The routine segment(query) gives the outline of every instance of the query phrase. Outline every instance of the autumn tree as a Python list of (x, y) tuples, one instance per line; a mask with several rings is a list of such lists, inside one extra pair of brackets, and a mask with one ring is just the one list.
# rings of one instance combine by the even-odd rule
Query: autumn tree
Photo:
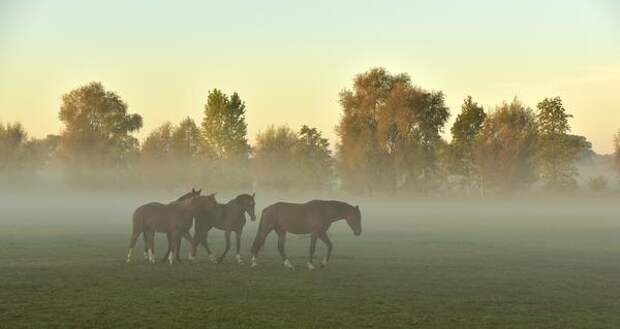
[(615, 134), (614, 139), (614, 160), (616, 169), (618, 173), (618, 177), (620, 178), (620, 130)]
[(171, 150), (174, 156), (182, 160), (187, 160), (195, 158), (198, 154), (200, 150), (201, 141), (200, 130), (192, 119), (188, 117), (182, 121), (172, 130), (171, 137)]
[(40, 178), (40, 171), (48, 168), (55, 155), (59, 142), (60, 137), (56, 135), (49, 135), (44, 138), (29, 138), (27, 133), (20, 123), (10, 123), (4, 124), (0, 122), (0, 179), (5, 182), (19, 183), (20, 184), (37, 182)]
[(338, 171), (345, 188), (370, 192), (377, 189), (394, 191), (398, 188), (406, 185), (428, 189), (437, 173), (437, 154), (441, 139), (440, 134), (450, 113), (444, 102), (444, 95), (440, 92), (428, 92), (412, 85), (410, 77), (406, 74), (392, 75), (382, 68), (376, 68), (355, 77), (353, 90), (344, 90), (340, 95), (340, 103), (344, 111), (336, 131), (341, 139), (337, 145)]
[(328, 188), (332, 184), (333, 174), (332, 158), (328, 140), (324, 138), (319, 130), (305, 125), (296, 133), (287, 126), (271, 127), (257, 135), (253, 160), (257, 184), (264, 188), (283, 191), (295, 189), (300, 190), (320, 190)]
[(138, 140), (130, 134), (142, 127), (142, 118), (139, 114), (127, 114), (127, 105), (116, 93), (105, 90), (101, 83), (93, 82), (71, 91), (63, 96), (59, 117), (64, 126), (61, 136), (60, 152), (65, 162), (72, 167), (71, 175), (99, 173), (101, 168), (119, 168), (124, 166), (137, 151), (138, 147)]
[(172, 137), (174, 127), (170, 122), (166, 122), (149, 133), (142, 146), (141, 155), (143, 159), (153, 165), (164, 165), (172, 159), (172, 146), (173, 142)]
[(465, 100), (461, 108), (461, 112), (457, 117), (451, 129), (452, 139), (450, 146), (450, 160), (454, 173), (464, 176), (464, 184), (468, 189), (474, 180), (475, 170), (473, 155), (476, 138), (482, 128), (486, 115), (482, 107), (472, 100), (472, 96), (468, 96)]
[(479, 171), (482, 189), (482, 193), (497, 191), (505, 192), (523, 189), (527, 187), (536, 180), (536, 172), (535, 159), (537, 148), (537, 137), (538, 133), (535, 114), (530, 108), (525, 107), (522, 103), (515, 99), (510, 103), (504, 103), (496, 107), (495, 111), (487, 115), (486, 119), (475, 142), (474, 163)]
[(20, 123), (11, 124), (11, 123), (4, 124), (0, 121), (0, 173), (10, 175), (22, 169), (26, 166), (27, 156), (27, 149), (28, 135)]
[(300, 173), (300, 184), (303, 189), (310, 189), (319, 190), (328, 188), (331, 185), (334, 178), (333, 171), (333, 160), (328, 139), (323, 137), (321, 133), (318, 129), (309, 127), (304, 124), (297, 134), (297, 141), (294, 148), (294, 165)]
[(249, 156), (250, 147), (247, 141), (247, 125), (245, 121), (245, 104), (236, 92), (229, 97), (218, 89), (215, 89), (209, 92), (204, 112), (205, 115), (202, 124), (202, 133), (204, 150), (210, 155), (219, 160), (247, 160)]
[(295, 167), (295, 148), (298, 141), (297, 136), (293, 130), (286, 126), (274, 127), (272, 126), (257, 135), (254, 150), (253, 165), (257, 184), (263, 188), (284, 191), (292, 189), (297, 181), (298, 168)]
[(54, 166), (56, 170), (57, 161), (56, 153), (61, 142), (61, 138), (59, 135), (49, 134), (44, 138), (31, 138), (28, 142), (27, 147), (29, 150), (31, 161), (37, 164), (37, 167), (39, 168), (52, 169), (49, 167)]
[(140, 163), (139, 170), (136, 174), (141, 180), (144, 185), (149, 186), (166, 187), (171, 188), (177, 185), (181, 185), (178, 178), (183, 174), (179, 168), (173, 152), (173, 132), (175, 128), (171, 122), (166, 122), (161, 125), (153, 129), (147, 136), (142, 144), (140, 156)]
[(251, 148), (247, 140), (247, 125), (245, 121), (246, 106), (237, 93), (233, 93), (230, 97), (219, 90), (215, 89), (209, 92), (205, 107), (201, 130), (202, 138), (201, 151), (207, 165), (205, 169), (206, 174), (205, 181), (208, 185), (221, 188), (247, 188), (251, 181), (248, 169)]
[(563, 106), (560, 98), (556, 97), (552, 99), (546, 98), (537, 105), (538, 111), (536, 116), (539, 133), (538, 134), (538, 156), (541, 172), (541, 176), (548, 188), (556, 190), (570, 188), (576, 186), (576, 179), (577, 171), (574, 163), (578, 156), (581, 150), (581, 145), (576, 144), (569, 134), (570, 130), (568, 119), (573, 116), (568, 114)]

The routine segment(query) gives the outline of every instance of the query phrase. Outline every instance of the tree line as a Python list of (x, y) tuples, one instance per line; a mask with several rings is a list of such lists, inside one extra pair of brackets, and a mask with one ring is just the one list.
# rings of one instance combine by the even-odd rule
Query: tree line
[[(486, 110), (471, 97), (465, 99), (450, 131), (453, 138), (449, 142), (442, 137), (450, 114), (443, 92), (426, 90), (414, 84), (408, 74), (392, 74), (382, 68), (376, 68), (355, 76), (352, 88), (343, 90), (339, 96), (342, 114), (336, 128), (338, 140), (333, 153), (329, 142), (318, 129), (304, 125), (295, 129), (285, 126), (271, 126), (257, 135), (253, 146), (248, 141), (245, 101), (236, 92), (229, 95), (216, 88), (208, 92), (201, 123), (197, 123), (189, 117), (178, 123), (165, 122), (150, 132), (141, 144), (133, 134), (142, 128), (143, 120), (139, 114), (129, 113), (127, 103), (116, 93), (106, 90), (101, 83), (93, 82), (68, 92), (63, 96), (59, 114), (63, 127), (60, 133), (40, 139), (30, 138), (19, 123), (0, 124), (0, 177), (5, 184), (32, 181), (55, 175), (77, 185), (133, 185), (169, 187), (199, 185), (217, 189), (249, 188), (281, 191), (308, 190), (339, 190), (362, 193), (439, 193), (449, 191), (486, 194), (525, 191), (537, 184), (554, 191), (569, 191), (577, 188), (576, 161), (592, 155), (591, 145), (584, 137), (570, 134), (569, 115), (559, 97), (542, 99), (533, 110), (516, 99)], [(620, 131), (614, 137), (615, 152), (614, 163), (620, 176)]]

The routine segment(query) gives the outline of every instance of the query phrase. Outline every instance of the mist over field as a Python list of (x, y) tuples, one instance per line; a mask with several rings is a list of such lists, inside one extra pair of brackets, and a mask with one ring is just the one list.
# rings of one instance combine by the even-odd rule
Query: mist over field
[[(620, 207), (616, 197), (587, 196), (490, 198), (374, 197), (310, 192), (302, 194), (256, 192), (257, 214), (267, 205), (280, 200), (302, 202), (314, 197), (337, 198), (361, 206), (363, 234), (356, 238), (344, 221), (334, 223), (328, 234), (334, 243), (333, 257), (327, 268), (309, 272), (305, 267), (309, 235), (288, 235), (286, 248), (289, 258), (298, 269), (292, 272), (285, 269), (277, 252), (275, 233), (268, 237), (257, 268), (249, 268), (249, 248), (260, 223), (247, 221), (240, 251), (247, 265), (238, 265), (230, 253), (222, 264), (212, 264), (201, 247), (194, 262), (187, 261), (188, 243), (182, 241), (182, 263), (171, 265), (159, 261), (166, 249), (165, 235), (156, 233), (155, 253), (159, 263), (153, 265), (142, 259), (143, 240), (139, 239), (132, 263), (125, 263), (133, 209), (149, 201), (170, 201), (187, 191), (179, 188), (167, 191), (147, 189), (99, 191), (51, 187), (5, 192), (0, 203), (0, 274), (3, 278), (2, 321), (7, 327), (135, 327), (149, 320), (151, 328), (190, 327), (199, 322), (222, 328), (316, 327), (320, 328), (365, 327), (399, 328), (412, 326), (426, 328), (482, 327), (613, 328), (620, 320), (617, 296), (620, 291), (620, 239)], [(215, 229), (209, 233), (209, 244), (216, 255), (224, 249), (223, 232)], [(242, 191), (217, 193), (218, 202), (225, 202)], [(326, 248), (319, 242), (317, 253), (321, 258)], [(213, 192), (204, 186), (204, 194)]]

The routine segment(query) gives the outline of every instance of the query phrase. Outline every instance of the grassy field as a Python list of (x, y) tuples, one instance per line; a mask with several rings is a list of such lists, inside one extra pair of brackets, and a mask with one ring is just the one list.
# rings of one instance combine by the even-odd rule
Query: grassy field
[[(125, 264), (131, 210), (141, 200), (94, 202), (45, 202), (33, 207), (8, 200), (0, 210), (0, 328), (423, 328), (619, 328), (620, 322), (620, 206), (605, 202), (533, 203), (505, 203), (423, 202), (388, 204), (362, 203), (364, 231), (361, 237), (354, 237), (344, 222), (334, 225), (330, 234), (335, 246), (333, 259), (328, 268), (311, 272), (304, 269), (308, 245), (308, 237), (289, 236), (287, 250), (291, 259), (300, 268), (294, 272), (285, 270), (277, 255), (274, 236), (270, 237), (255, 269), (236, 265), (232, 252), (224, 264), (215, 265), (208, 262), (204, 250), (199, 251), (197, 263), (148, 265), (142, 260), (141, 249), (134, 252), (134, 262)], [(258, 223), (248, 223), (243, 246), (245, 260)], [(212, 232), (210, 240), (213, 250), (223, 250), (222, 232)], [(162, 255), (164, 238), (158, 235), (157, 256)], [(319, 243), (318, 253), (321, 258), (325, 247)]]

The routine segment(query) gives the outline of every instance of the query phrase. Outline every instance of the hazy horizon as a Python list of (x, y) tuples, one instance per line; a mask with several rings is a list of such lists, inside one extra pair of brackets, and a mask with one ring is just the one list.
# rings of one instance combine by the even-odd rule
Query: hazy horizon
[(561, 97), (568, 112), (574, 115), (570, 122), (574, 134), (586, 136), (597, 153), (612, 153), (612, 137), (620, 120), (616, 91), (620, 80), (620, 7), (613, 1), (559, 1), (555, 2), (513, 1), (498, 3), (478, 0), (465, 4), (442, 1), (434, 3), (382, 2), (315, 2), (305, 5), (274, 1), (257, 3), (233, 2), (194, 2), (185, 4), (140, 2), (107, 2), (103, 5), (73, 1), (60, 3), (51, 1), (0, 1), (0, 121), (19, 121), (33, 137), (59, 132), (61, 125), (58, 116), (62, 95), (91, 81), (101, 81), (107, 89), (118, 93), (129, 104), (129, 112), (143, 115), (144, 126), (137, 135), (142, 140), (154, 128), (166, 121), (178, 122), (188, 116), (197, 121), (202, 119), (208, 90), (218, 88), (227, 93), (238, 92), (247, 105), (248, 136), (252, 143), (257, 133), (272, 125), (287, 125), (294, 129), (306, 124), (317, 127), (335, 144), (334, 128), (342, 112), (337, 95), (343, 88), (351, 88), (354, 76), (378, 65), (394, 73), (409, 72), (414, 83), (426, 89), (444, 91), (451, 115), (443, 135), (449, 140), (449, 130), (465, 97), (470, 95), (487, 109), (516, 97), (532, 108), (545, 97)]

